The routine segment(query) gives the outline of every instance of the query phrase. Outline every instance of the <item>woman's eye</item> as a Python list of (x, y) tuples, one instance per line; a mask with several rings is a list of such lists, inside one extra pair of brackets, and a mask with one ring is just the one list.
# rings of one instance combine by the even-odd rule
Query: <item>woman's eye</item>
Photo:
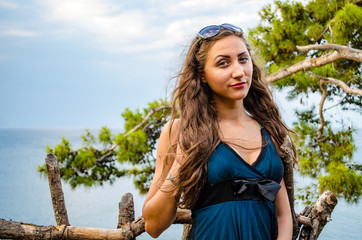
[(229, 63), (228, 62), (224, 60), (217, 63), (219, 64), (216, 65), (221, 66), (225, 66)]
[(239, 60), (240, 62), (244, 62), (248, 61), (248, 58), (246, 57), (240, 57)]

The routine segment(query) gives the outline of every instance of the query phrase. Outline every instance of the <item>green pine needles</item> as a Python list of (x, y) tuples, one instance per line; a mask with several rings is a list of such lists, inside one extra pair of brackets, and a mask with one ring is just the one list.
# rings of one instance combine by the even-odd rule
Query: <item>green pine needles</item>
[[(58, 158), (62, 178), (74, 188), (79, 185), (88, 186), (101, 185), (105, 182), (113, 182), (117, 179), (124, 176), (133, 176), (136, 187), (143, 193), (148, 192), (148, 185), (153, 177), (155, 158), (155, 152), (156, 144), (163, 126), (168, 121), (171, 109), (167, 102), (160, 100), (149, 104), (142, 112), (138, 108), (134, 111), (126, 109), (122, 116), (125, 122), (124, 127), (125, 131), (122, 133), (114, 134), (106, 127), (101, 128), (97, 139), (88, 129), (81, 137), (83, 141), (82, 147), (78, 149), (72, 149), (69, 141), (64, 138), (54, 149), (47, 147), (47, 153), (54, 153)], [(42, 173), (46, 173), (46, 166), (38, 166), (38, 171)]]

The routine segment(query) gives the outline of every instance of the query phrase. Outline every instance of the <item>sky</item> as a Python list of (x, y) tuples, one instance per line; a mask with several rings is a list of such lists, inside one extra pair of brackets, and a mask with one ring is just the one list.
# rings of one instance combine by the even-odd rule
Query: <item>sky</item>
[(121, 113), (127, 108), (133, 109), (146, 107), (148, 102), (169, 96), (170, 90), (167, 86), (171, 79), (177, 72), (182, 58), (182, 54), (190, 41), (202, 27), (213, 24), (232, 23), (245, 29), (256, 26), (259, 20), (258, 11), (271, 0), (256, 1), (252, 0), (227, 0), (223, 1), (207, 0), (196, 1), (192, 0), (139, 0), (131, 1), (109, 0), (64, 0), (60, 1), (42, 0), (16, 1), (0, 0), (0, 127), (11, 128), (97, 128), (104, 126), (115, 128), (122, 127)]
[[(231, 23), (239, 26), (247, 32), (248, 28), (255, 27), (260, 19), (258, 11), (273, 0), (226, 0), (222, 1), (210, 0), (136, 0), (132, 1), (118, 0), (64, 0), (60, 1), (42, 0), (16, 1), (0, 0), (0, 128), (98, 128), (102, 126), (113, 128), (122, 128), (121, 113), (127, 108), (133, 109), (146, 107), (148, 102), (169, 96), (170, 92), (169, 84), (171, 79), (178, 72), (183, 53), (191, 40), (202, 27), (213, 24)], [(289, 107), (284, 107), (286, 119), (290, 119), (293, 113)]]

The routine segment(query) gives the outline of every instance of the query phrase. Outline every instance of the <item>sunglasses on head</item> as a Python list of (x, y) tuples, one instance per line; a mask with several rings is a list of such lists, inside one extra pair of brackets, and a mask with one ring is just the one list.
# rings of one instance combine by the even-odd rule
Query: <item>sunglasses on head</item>
[(225, 23), (221, 25), (212, 25), (205, 27), (199, 31), (198, 36), (199, 39), (207, 39), (215, 36), (219, 34), (220, 33), (222, 28), (227, 29), (231, 31), (239, 33), (243, 33), (243, 30), (239, 27), (233, 25), (231, 24)]

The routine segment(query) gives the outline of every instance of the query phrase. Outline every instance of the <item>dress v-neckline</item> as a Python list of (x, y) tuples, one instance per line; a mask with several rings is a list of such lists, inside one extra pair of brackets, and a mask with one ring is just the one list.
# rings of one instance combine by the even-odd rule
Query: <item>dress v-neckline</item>
[(265, 138), (263, 134), (263, 126), (260, 130), (262, 141), (262, 147), (258, 155), (258, 156), (251, 164), (244, 159), (236, 150), (229, 145), (223, 141), (222, 142), (233, 154), (245, 164), (250, 167), (251, 167), (255, 168), (262, 160), (264, 155), (266, 144), (265, 140), (263, 139)]

